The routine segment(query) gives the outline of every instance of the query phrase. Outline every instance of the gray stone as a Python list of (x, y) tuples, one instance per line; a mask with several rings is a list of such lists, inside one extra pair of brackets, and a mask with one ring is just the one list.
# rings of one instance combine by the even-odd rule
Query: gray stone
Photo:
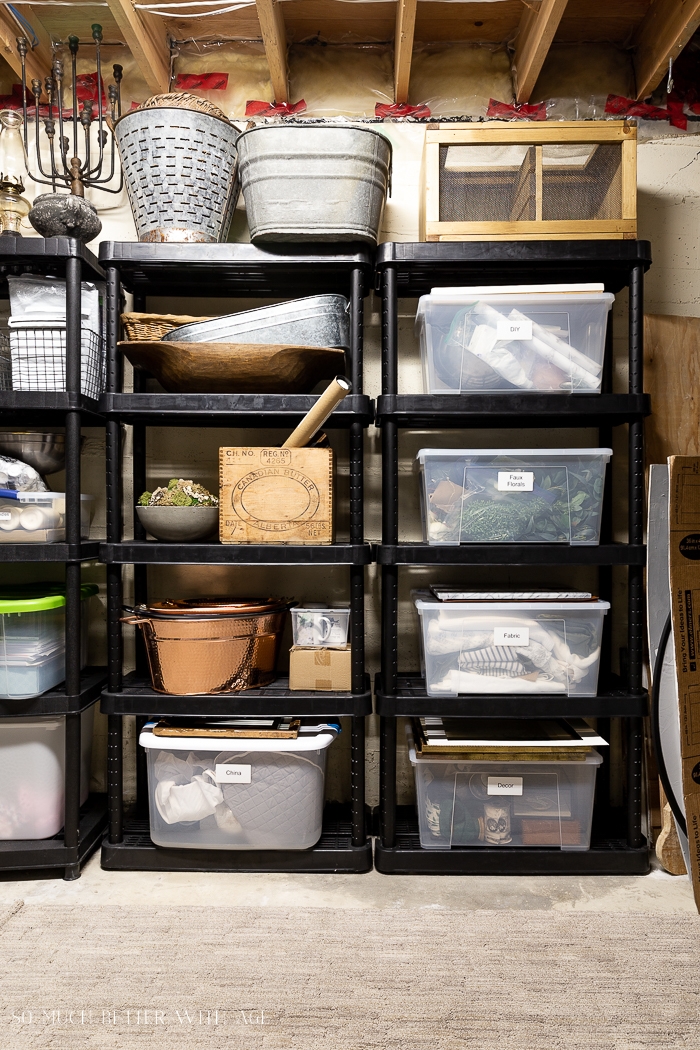
[(98, 235), (102, 228), (102, 223), (93, 204), (81, 197), (71, 194), (50, 193), (37, 196), (28, 217), (33, 228), (44, 237), (61, 236), (75, 237), (83, 242), (88, 242)]

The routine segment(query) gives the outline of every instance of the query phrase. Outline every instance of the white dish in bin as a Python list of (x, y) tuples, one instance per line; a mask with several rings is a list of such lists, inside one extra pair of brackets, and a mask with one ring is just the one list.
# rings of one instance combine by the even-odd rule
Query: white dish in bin
[[(65, 720), (63, 716), (42, 718), (0, 719), (0, 840), (46, 839), (55, 836), (64, 825), (65, 771)], [(90, 707), (81, 714), (81, 751), (80, 801), (83, 805), (88, 799), (92, 748), (94, 708)]]
[[(44, 490), (43, 492), (14, 492), (10, 494), (0, 495), (0, 542), (31, 543), (65, 542), (66, 494)], [(92, 519), (94, 512), (94, 496), (81, 494), (81, 539), (88, 539)]]
[(420, 298), (416, 318), (416, 332), (419, 336), (426, 393), (443, 393), (511, 391), (600, 393), (608, 316), (615, 296), (605, 292), (603, 284), (572, 284), (568, 285), (542, 285), (439, 288)]
[(346, 607), (330, 607), (308, 602), (304, 607), (296, 607), (291, 609), (293, 640), (294, 645), (315, 648), (345, 646), (348, 640), (350, 608)]
[(476, 761), (448, 755), (423, 755), (416, 752), (414, 739), (409, 724), (407, 734), (410, 761), (414, 771), (421, 848), (444, 851), (453, 847), (552, 847), (567, 851), (589, 850), (596, 776), (603, 759), (596, 750), (587, 748), (585, 760), (527, 761), (523, 762), (498, 760)]
[(606, 466), (612, 455), (611, 448), (547, 449), (444, 449), (427, 448), (419, 450), (416, 457), (421, 477), (421, 504), (424, 538), (430, 545), (458, 545), (462, 543), (535, 542), (595, 545), (599, 543)]
[(311, 725), (303, 722), (296, 739), (250, 739), (192, 736), (167, 737), (153, 734), (154, 723), (146, 724), (138, 741), (147, 751), (151, 840), (157, 845), (180, 848), (244, 850), (259, 849), (309, 849), (321, 837), (327, 750), (341, 730), (339, 724)]
[(595, 696), (597, 691), (603, 621), (611, 604), (601, 600), (565, 602), (510, 602), (498, 601), (440, 602), (428, 591), (413, 591), (412, 595), (421, 625), (421, 662), (428, 696), (453, 696), (463, 694), (556, 694)]

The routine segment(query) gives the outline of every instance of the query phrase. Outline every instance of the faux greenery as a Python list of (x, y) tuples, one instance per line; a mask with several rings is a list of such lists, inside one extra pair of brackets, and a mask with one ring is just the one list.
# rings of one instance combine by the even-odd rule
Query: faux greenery
[(166, 487), (158, 487), (152, 492), (145, 491), (138, 500), (138, 506), (201, 506), (218, 507), (218, 499), (202, 486), (190, 480), (178, 479), (171, 479)]
[[(430, 507), (430, 538), (450, 542), (510, 542), (525, 541), (581, 543), (595, 541), (598, 534), (604, 478), (600, 462), (582, 463), (576, 468), (521, 468), (535, 471), (533, 492), (506, 492), (497, 490), (497, 473), (507, 467), (498, 463), (486, 468), (466, 468), (469, 474), (479, 478), (479, 485), (471, 491), (466, 491), (447, 508)], [(432, 471), (428, 487), (432, 492), (441, 480), (454, 481), (454, 466)]]

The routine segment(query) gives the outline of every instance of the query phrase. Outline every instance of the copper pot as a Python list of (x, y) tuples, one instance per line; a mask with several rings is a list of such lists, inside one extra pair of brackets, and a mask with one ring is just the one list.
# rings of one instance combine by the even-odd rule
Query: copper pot
[(283, 599), (239, 601), (223, 598), (170, 600), (137, 607), (133, 615), (122, 618), (122, 622), (139, 626), (143, 631), (153, 687), (156, 691), (180, 695), (234, 692), (268, 685), (275, 679), (277, 660), (289, 602)]

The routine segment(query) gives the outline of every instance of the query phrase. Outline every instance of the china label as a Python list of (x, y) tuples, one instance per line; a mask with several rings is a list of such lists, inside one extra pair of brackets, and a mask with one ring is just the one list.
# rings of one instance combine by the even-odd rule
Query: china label
[(217, 763), (215, 767), (215, 781), (220, 784), (227, 783), (251, 784), (251, 764), (221, 764)]
[(12, 516), (10, 512), (7, 512), (3, 511), (1, 512), (0, 513), (0, 521), (10, 521)]
[(498, 491), (515, 491), (532, 492), (534, 488), (534, 472), (530, 471), (498, 471), (497, 487)]
[(518, 320), (512, 320), (506, 317), (501, 317), (497, 323), (497, 336), (499, 340), (532, 340), (533, 336), (532, 329), (532, 320), (525, 318)]
[(527, 627), (506, 627), (494, 628), (493, 636), (494, 638), (493, 644), (496, 646), (508, 646), (512, 645), (527, 646), (530, 644), (530, 629)]
[(487, 794), (490, 796), (499, 795), (522, 796), (523, 792), (523, 777), (503, 776), (489, 776), (487, 780)]

